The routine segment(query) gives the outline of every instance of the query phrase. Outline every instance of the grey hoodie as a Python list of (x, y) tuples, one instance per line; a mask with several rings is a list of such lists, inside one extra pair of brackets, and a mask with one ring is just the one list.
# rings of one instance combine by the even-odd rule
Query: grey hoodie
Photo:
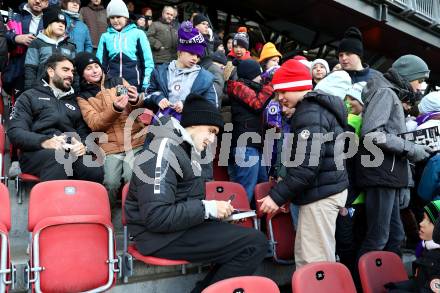
[[(408, 91), (408, 85), (394, 70), (390, 69), (384, 76), (376, 76), (368, 82), (363, 91), (363, 97), (365, 106), (363, 116), (363, 123), (361, 131), (361, 138), (364, 139), (367, 134), (375, 133), (375, 137), (374, 144), (381, 149), (384, 156), (383, 162), (377, 167), (370, 167), (357, 165), (362, 169), (356, 173), (363, 175), (357, 180), (359, 185), (363, 187), (374, 186), (380, 186), (394, 188), (404, 188), (411, 185), (412, 179), (410, 175), (409, 163), (406, 157), (406, 153), (414, 146), (411, 142), (405, 140), (397, 135), (407, 131), (405, 121), (405, 117), (400, 97), (406, 91)], [(371, 149), (367, 152), (361, 140), (360, 151), (361, 155), (371, 155)], [(377, 136), (379, 133), (382, 137)]]
[(190, 68), (179, 69), (176, 65), (176, 59), (169, 64), (167, 76), (168, 80), (169, 100), (173, 104), (179, 101), (183, 103), (185, 99), (189, 94), (191, 90), (193, 84), (198, 75), (201, 68), (198, 64)]

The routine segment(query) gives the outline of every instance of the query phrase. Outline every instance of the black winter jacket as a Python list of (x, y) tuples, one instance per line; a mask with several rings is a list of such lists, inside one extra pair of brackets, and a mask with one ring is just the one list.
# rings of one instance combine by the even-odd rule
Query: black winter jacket
[(205, 209), (201, 200), (205, 198), (205, 182), (202, 177), (200, 164), (191, 159), (191, 152), (196, 155), (189, 136), (186, 132), (174, 118), (164, 117), (160, 119), (162, 126), (150, 126), (143, 152), (137, 156), (128, 194), (125, 205), (125, 209), (129, 232), (135, 240), (137, 248), (143, 255), (150, 255), (157, 251), (182, 235), (188, 229), (204, 222), (205, 218)]
[[(249, 80), (239, 79), (236, 81), (228, 80), (227, 87), (227, 92), (230, 98), (232, 119), (233, 126), (231, 148), (247, 146), (255, 148), (262, 149), (264, 144), (264, 135), (263, 130), (264, 126), (262, 117), (262, 113), (274, 94), (273, 88), (270, 84), (262, 85)], [(244, 134), (257, 133), (261, 138), (261, 142), (254, 142), (248, 137), (246, 141), (239, 141), (240, 136)]]
[(54, 95), (50, 87), (46, 85), (41, 85), (26, 91), (18, 97), (12, 113), (11, 113), (9, 125), (7, 133), (11, 143), (23, 151), (34, 151), (42, 149), (41, 144), (44, 141), (53, 137), (53, 135), (59, 135), (65, 132), (74, 132), (78, 134), (83, 142), (84, 142), (90, 131), (84, 121), (79, 107), (76, 101), (76, 96), (72, 91), (67, 95), (58, 99)]
[[(291, 121), (291, 129), (294, 136), (290, 157), (290, 161), (294, 166), (287, 166), (287, 176), (270, 191), (270, 196), (279, 206), (290, 200), (295, 204), (302, 205), (312, 203), (343, 191), (348, 188), (348, 178), (344, 161), (335, 159), (335, 155), (341, 155), (345, 142), (336, 139), (347, 127), (347, 113), (342, 100), (338, 97), (330, 96), (321, 92), (309, 92), (297, 106)], [(316, 139), (321, 135), (329, 135), (329, 141), (322, 143), (319, 152), (315, 147), (317, 142)], [(340, 151), (335, 154), (335, 145), (339, 145)], [(306, 144), (305, 153), (302, 145)], [(339, 162), (338, 166), (335, 161)]]
[(3, 72), (6, 67), (8, 59), (8, 46), (6, 36), (6, 28), (2, 21), (0, 21), (0, 73)]
[(417, 273), (416, 279), (418, 287), (420, 291), (418, 292), (432, 292), (430, 289), (431, 281), (434, 279), (440, 279), (440, 249), (426, 250), (426, 248), (423, 252), (422, 256), (414, 261), (413, 266), (416, 269)]

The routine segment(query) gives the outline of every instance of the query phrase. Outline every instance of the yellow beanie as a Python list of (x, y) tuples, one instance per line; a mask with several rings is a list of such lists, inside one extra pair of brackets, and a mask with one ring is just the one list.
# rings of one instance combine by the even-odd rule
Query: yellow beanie
[(260, 55), (260, 57), (258, 61), (260, 63), (266, 59), (271, 58), (277, 56), (281, 58), (282, 57), (281, 53), (277, 50), (274, 44), (270, 42), (269, 42), (264, 45)]

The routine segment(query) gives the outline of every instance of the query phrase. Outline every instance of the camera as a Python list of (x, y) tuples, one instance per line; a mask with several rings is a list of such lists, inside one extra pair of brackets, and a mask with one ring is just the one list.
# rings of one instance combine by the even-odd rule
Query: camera
[(117, 87), (116, 85), (116, 95), (118, 96), (127, 95), (128, 93), (128, 88), (122, 85), (118, 85)]

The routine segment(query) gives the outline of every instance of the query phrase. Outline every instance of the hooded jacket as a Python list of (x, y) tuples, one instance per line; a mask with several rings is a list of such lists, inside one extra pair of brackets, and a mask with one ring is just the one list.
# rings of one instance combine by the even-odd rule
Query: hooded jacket
[(205, 182), (201, 174), (201, 168), (192, 155), (197, 155), (191, 137), (174, 118), (164, 117), (160, 119), (161, 126), (151, 125), (146, 140), (146, 145), (143, 152), (138, 155), (134, 165), (134, 170), (127, 198), (125, 204), (125, 209), (129, 232), (134, 239), (138, 250), (144, 255), (150, 255), (167, 245), (182, 235), (188, 229), (204, 222), (205, 218), (205, 209), (202, 201), (205, 196)]
[(150, 81), (151, 74), (154, 68), (154, 64), (149, 42), (144, 32), (138, 29), (135, 24), (129, 23), (119, 32), (110, 26), (107, 30), (101, 37), (96, 55), (100, 61), (104, 69), (110, 77), (121, 77), (131, 84), (137, 86), (139, 91), (143, 91), (148, 88)]
[(173, 23), (169, 24), (161, 19), (160, 20), (153, 22), (149, 28), (147, 34), (150, 42), (154, 57), (154, 62), (159, 64), (171, 62), (172, 60), (176, 59), (178, 37), (176, 28), (173, 25)]
[(24, 92), (17, 100), (11, 114), (7, 133), (11, 143), (20, 150), (25, 151), (36, 151), (42, 149), (41, 144), (44, 141), (51, 138), (55, 135), (59, 135), (65, 132), (74, 132), (78, 134), (83, 142), (84, 142), (90, 131), (84, 121), (72, 90), (58, 97), (55, 96), (51, 88), (46, 84), (40, 85)]
[[(218, 107), (219, 105), (218, 96), (213, 83), (214, 77), (206, 70), (196, 65), (193, 69), (183, 70), (175, 69), (175, 65), (165, 63), (155, 68), (152, 76), (150, 86), (147, 91), (145, 103), (146, 103), (146, 107), (156, 107), (163, 98), (170, 99), (170, 77), (172, 80), (170, 69), (174, 72), (175, 75), (183, 75), (182, 80), (182, 86), (190, 87), (189, 93), (200, 95), (204, 97)], [(196, 74), (194, 81), (190, 84), (187, 82), (190, 78), (186, 75), (191, 75)], [(180, 99), (182, 101), (187, 97), (185, 96)]]
[(96, 6), (91, 2), (86, 6), (80, 9), (80, 14), (84, 22), (88, 27), (90, 31), (90, 36), (93, 44), (93, 48), (97, 48), (98, 46), (101, 35), (106, 31), (108, 25), (107, 20), (106, 10), (103, 5)]
[[(297, 106), (291, 121), (291, 129), (294, 136), (290, 157), (294, 167), (287, 166), (287, 174), (285, 178), (274, 186), (269, 193), (272, 199), (280, 206), (289, 200), (294, 204), (303, 205), (318, 201), (343, 191), (348, 187), (348, 178), (344, 162), (341, 157), (335, 159), (335, 155), (342, 153), (344, 142), (335, 140), (339, 135), (343, 133), (347, 126), (347, 113), (342, 100), (338, 97), (331, 96), (319, 91), (308, 93)], [(328, 135), (330, 139), (325, 139), (325, 142), (316, 139), (322, 135)], [(317, 142), (321, 143), (320, 149), (315, 148)], [(341, 150), (335, 152), (338, 143)]]
[[(20, 45), (15, 42), (15, 36), (23, 34), (29, 34), (30, 25), (32, 18), (32, 14), (26, 8), (28, 3), (24, 3), (26, 4), (21, 5), (18, 13), (12, 13), (10, 21), (12, 20), (17, 23), (21, 25), (22, 31), (18, 33), (16, 30), (10, 29), (6, 31), (6, 36), (8, 43), (10, 55), (8, 65), (2, 77), (3, 81), (6, 83), (11, 83), (17, 78), (23, 78), (24, 72), (24, 65), (27, 47), (26, 46)], [(38, 25), (37, 32), (41, 31), (43, 28), (42, 16)]]
[(93, 51), (93, 47), (90, 35), (89, 29), (85, 23), (78, 18), (80, 17), (79, 13), (74, 13), (69, 11), (63, 10), (63, 12), (66, 17), (66, 32), (69, 36), (70, 40), (75, 44), (76, 48), (76, 53), (85, 51), (90, 53)]
[[(107, 135), (107, 141), (98, 145), (105, 151), (106, 155), (124, 152), (126, 145), (133, 149), (144, 144), (145, 136), (140, 133), (145, 127), (137, 118), (131, 123), (129, 116), (134, 109), (143, 105), (143, 99), (140, 97), (136, 105), (128, 103), (127, 108), (123, 111), (118, 111), (114, 108), (113, 103), (116, 97), (116, 85), (123, 85), (128, 86), (127, 82), (118, 77), (114, 78), (109, 78), (104, 75), (100, 84), (94, 84), (82, 83), (80, 92), (77, 99), (82, 114), (85, 121), (92, 131), (97, 132), (105, 132)], [(128, 131), (128, 125), (131, 125), (131, 132), (126, 134), (124, 132), (125, 126)], [(126, 140), (125, 135), (129, 135), (130, 141), (130, 146)]]
[(392, 68), (382, 76), (377, 76), (369, 81), (363, 91), (363, 100), (365, 105), (363, 116), (363, 123), (361, 131), (361, 141), (359, 147), (359, 159), (364, 155), (372, 156), (372, 149), (367, 150), (364, 141), (366, 135), (372, 133), (380, 133), (384, 135), (385, 140), (377, 139), (374, 145), (382, 151), (384, 158), (382, 163), (376, 167), (364, 167), (361, 161), (358, 161), (356, 165), (356, 174), (363, 174), (356, 179), (358, 187), (363, 187), (378, 186), (392, 188), (404, 188), (408, 187), (411, 180), (410, 175), (409, 162), (405, 155), (410, 149), (411, 144), (397, 135), (407, 131), (405, 121), (405, 117), (401, 100), (412, 94), (412, 90), (410, 84), (402, 79), (402, 77)]
[(48, 59), (48, 58), (54, 54), (61, 54), (73, 60), (75, 56), (76, 48), (74, 44), (70, 41), (68, 37), (62, 37), (57, 40), (53, 40), (41, 32), (31, 44), (27, 50), (25, 62), (25, 90), (30, 89), (34, 86), (38, 85), (44, 74), (45, 70), (45, 63)]

